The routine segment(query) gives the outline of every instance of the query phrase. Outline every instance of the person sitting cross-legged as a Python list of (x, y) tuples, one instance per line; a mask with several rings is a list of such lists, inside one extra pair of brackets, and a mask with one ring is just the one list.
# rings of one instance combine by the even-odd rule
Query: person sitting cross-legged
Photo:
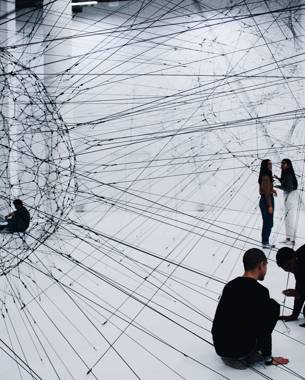
[(245, 368), (255, 362), (260, 361), (271, 365), (286, 364), (290, 361), (283, 357), (272, 357), (272, 332), (279, 317), (280, 309), (280, 305), (274, 300), (270, 298), (268, 289), (261, 285), (258, 281), (263, 281), (267, 271), (267, 259), (264, 253), (258, 249), (254, 248), (246, 251), (243, 257), (243, 262), (245, 271), (242, 277), (238, 277), (226, 284), (219, 302), (213, 322), (212, 331), (214, 346), (217, 354), (222, 357), (224, 363), (234, 368)]
[(0, 231), (2, 230), (6, 230), (11, 233), (18, 232), (25, 232), (28, 227), (29, 227), (30, 221), (30, 214), (26, 207), (24, 206), (22, 201), (20, 199), (16, 199), (13, 201), (14, 207), (15, 205), (16, 210), (9, 214), (5, 216), (6, 224), (0, 226)]

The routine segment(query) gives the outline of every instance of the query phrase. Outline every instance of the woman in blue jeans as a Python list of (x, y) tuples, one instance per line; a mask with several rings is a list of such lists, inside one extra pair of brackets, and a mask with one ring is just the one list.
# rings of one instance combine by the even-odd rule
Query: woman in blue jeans
[(261, 163), (260, 172), (258, 181), (259, 185), (260, 200), (259, 205), (261, 212), (263, 220), (262, 235), (262, 244), (263, 248), (273, 248), (275, 247), (269, 244), (269, 239), (273, 225), (274, 203), (274, 194), (276, 197), (276, 192), (273, 188), (272, 163), (270, 159), (264, 159)]

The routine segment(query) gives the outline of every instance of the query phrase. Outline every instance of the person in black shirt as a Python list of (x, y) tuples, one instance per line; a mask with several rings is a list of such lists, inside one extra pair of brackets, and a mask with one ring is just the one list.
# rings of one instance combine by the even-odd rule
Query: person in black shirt
[(12, 233), (15, 232), (25, 232), (25, 230), (29, 227), (30, 221), (30, 216), (29, 212), (23, 204), (23, 202), (19, 199), (15, 199), (13, 203), (16, 209), (15, 211), (5, 216), (5, 220), (7, 221), (7, 224), (3, 225), (0, 226), (0, 231), (4, 229), (5, 229)]
[(280, 181), (280, 186), (276, 186), (282, 190), (284, 194), (285, 216), (286, 240), (282, 243), (295, 245), (296, 225), (296, 212), (298, 201), (298, 196), (297, 192), (298, 184), (297, 180), (291, 160), (286, 158), (281, 161), (281, 177), (273, 176)]
[[(293, 311), (291, 315), (281, 316), (280, 319), (286, 321), (292, 321), (297, 320), (303, 306), (305, 299), (305, 244), (295, 251), (289, 247), (284, 247), (278, 250), (276, 257), (276, 261), (278, 266), (282, 268), (284, 271), (293, 273), (296, 280), (295, 289), (287, 289), (282, 292), (287, 296), (295, 298), (294, 303)], [(302, 311), (305, 318), (305, 306)], [(300, 326), (305, 327), (305, 324)]]
[(261, 250), (253, 248), (245, 252), (243, 257), (243, 261), (245, 272), (242, 277), (238, 277), (227, 284), (225, 286), (216, 311), (213, 323), (212, 332), (213, 340), (216, 352), (223, 359), (225, 363), (235, 368), (242, 368), (235, 364), (242, 363), (246, 366), (251, 364), (255, 356), (256, 360), (265, 361), (266, 364), (288, 364), (288, 359), (281, 357), (272, 358), (272, 332), (279, 317), (280, 307), (276, 301), (270, 298), (268, 289), (257, 282), (263, 281), (267, 270), (267, 259), (265, 255)]

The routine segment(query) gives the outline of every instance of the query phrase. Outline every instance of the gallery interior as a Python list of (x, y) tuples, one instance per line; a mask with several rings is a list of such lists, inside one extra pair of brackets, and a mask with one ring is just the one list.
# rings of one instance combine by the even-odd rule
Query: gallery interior
[[(0, 262), (0, 380), (7, 380), (101, 380), (176, 380), (267, 379), (282, 380), (305, 379), (305, 331), (303, 313), (294, 321), (278, 320), (272, 334), (272, 354), (289, 358), (289, 364), (269, 366), (261, 361), (242, 370), (229, 367), (215, 351), (211, 330), (216, 309), (225, 284), (244, 273), (242, 257), (248, 249), (261, 249), (268, 261), (266, 277), (262, 283), (280, 306), (280, 315), (292, 314), (294, 299), (282, 293), (284, 289), (295, 288), (294, 273), (283, 271), (275, 262), (278, 249), (288, 246), (295, 251), (305, 244), (304, 172), (305, 168), (305, 2), (297, 0), (0, 0), (0, 224), (6, 225), (5, 216), (14, 211), (14, 200), (21, 199), (32, 219), (26, 231), (0, 230), (1, 257)], [(272, 160), (272, 184), (274, 191), (273, 224), (268, 242), (262, 240), (262, 215), (259, 177), (262, 160)], [(282, 185), (283, 158), (291, 160), (297, 181), (293, 203), (293, 233), (287, 236), (287, 193)]]

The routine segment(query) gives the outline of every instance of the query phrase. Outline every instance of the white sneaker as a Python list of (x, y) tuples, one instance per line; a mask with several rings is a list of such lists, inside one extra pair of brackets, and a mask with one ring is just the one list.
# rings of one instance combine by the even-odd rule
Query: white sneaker
[(262, 244), (262, 248), (265, 249), (272, 249), (276, 248), (276, 246), (268, 243), (269, 244)]
[(290, 238), (286, 239), (285, 240), (280, 242), (281, 244), (290, 245), (295, 245), (295, 241), (294, 240), (290, 240)]

